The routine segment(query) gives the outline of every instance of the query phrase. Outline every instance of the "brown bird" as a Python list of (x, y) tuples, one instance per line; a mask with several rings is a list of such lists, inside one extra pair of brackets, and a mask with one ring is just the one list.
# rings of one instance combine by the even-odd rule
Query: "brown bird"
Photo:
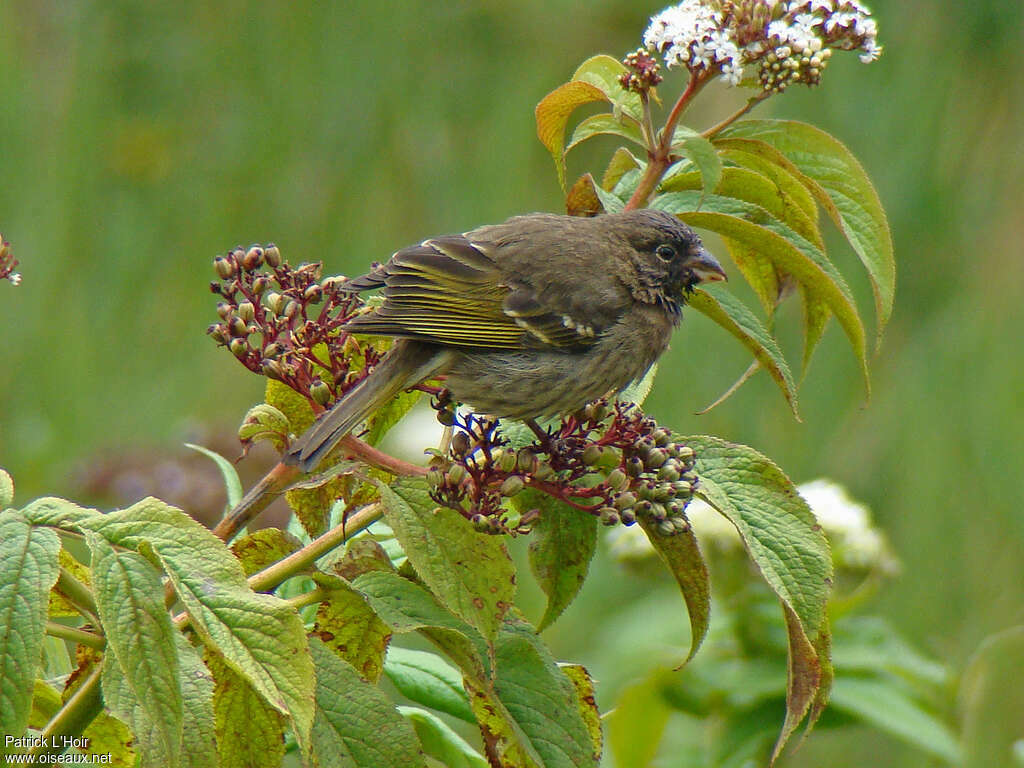
[(689, 292), (700, 282), (727, 279), (719, 262), (705, 250), (696, 232), (667, 212), (644, 209), (585, 218), (544, 214), (524, 215), (462, 234), (437, 237), (401, 250), (367, 274), (347, 282), (344, 288), (353, 292), (381, 288), (384, 304), (344, 325), (345, 331), (400, 339), (370, 375), (319, 418), (285, 455), (284, 462), (310, 472), (352, 429), (397, 393), (426, 379), (442, 375), (454, 399), (495, 417), (518, 419), (553, 416), (576, 410), (590, 401), (617, 392), (643, 375), (665, 350)]

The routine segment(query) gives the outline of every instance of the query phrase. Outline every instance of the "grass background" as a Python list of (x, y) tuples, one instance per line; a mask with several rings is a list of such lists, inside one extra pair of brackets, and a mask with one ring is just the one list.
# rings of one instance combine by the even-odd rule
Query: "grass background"
[[(185, 438), (230, 433), (263, 388), (203, 335), (213, 315), (210, 258), (236, 243), (276, 241), (290, 261), (324, 260), (328, 272), (351, 274), (411, 241), (533, 210), (559, 210), (561, 199), (549, 157), (534, 136), (533, 105), (591, 54), (632, 50), (655, 6), (612, 0), (573, 2), (345, 3), (183, 0), (178, 3), (9, 1), (0, 5), (0, 229), (22, 262), (23, 286), (0, 285), (0, 463), (14, 475), (20, 501), (50, 493), (102, 504), (111, 486), (87, 481), (97, 471), (143, 455), (158, 462), (183, 456)], [(1020, 219), (1024, 197), (1024, 6), (1014, 0), (874, 0), (886, 54), (869, 67), (849, 55), (834, 57), (820, 88), (772, 99), (754, 114), (808, 120), (846, 141), (871, 175), (890, 216), (898, 261), (897, 307), (883, 347), (873, 361), (874, 395), (867, 405), (852, 355), (833, 323), (804, 382), (800, 424), (763, 374), (709, 415), (694, 417), (747, 366), (743, 349), (701, 318), (688, 317), (663, 365), (648, 407), (658, 419), (685, 432), (703, 432), (750, 444), (770, 455), (798, 482), (826, 474), (871, 505), (904, 562), (904, 574), (882, 594), (878, 607), (926, 651), (960, 668), (985, 636), (1024, 620), (1024, 301)], [(576, 658), (587, 653), (585, 620), (599, 610), (603, 596), (594, 588), (551, 632), (555, 653)], [(831, 765), (855, 765), (861, 754), (884, 754), (875, 765), (916, 765), (922, 757), (867, 731), (833, 755)], [(736, 102), (736, 94), (715, 86), (685, 119), (699, 129), (719, 120)], [(837, 260), (870, 318), (871, 295), (855, 257), (835, 238)], [(571, 159), (570, 176), (596, 167), (616, 146), (609, 141)], [(150, 493), (188, 477), (161, 478), (145, 473), (114, 490)]]

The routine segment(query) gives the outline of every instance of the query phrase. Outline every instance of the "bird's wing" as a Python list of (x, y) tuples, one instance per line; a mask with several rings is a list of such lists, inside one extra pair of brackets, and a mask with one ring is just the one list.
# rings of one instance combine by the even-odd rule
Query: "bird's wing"
[(509, 349), (548, 347), (568, 348), (591, 345), (602, 329), (574, 319), (555, 308), (546, 306), (535, 290), (522, 279), (504, 279), (496, 259), (498, 247), (454, 235), (435, 238), (399, 251), (388, 261), (366, 275), (349, 281), (344, 286), (346, 290), (358, 291), (381, 288), (384, 300), (381, 306), (350, 321), (344, 328), (349, 332), (419, 339), (447, 345)]

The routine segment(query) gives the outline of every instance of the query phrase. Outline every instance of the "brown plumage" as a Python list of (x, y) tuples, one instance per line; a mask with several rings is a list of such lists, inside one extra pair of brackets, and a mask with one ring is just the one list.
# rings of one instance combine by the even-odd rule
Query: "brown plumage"
[(374, 372), (317, 420), (284, 457), (286, 462), (310, 471), (352, 429), (395, 394), (427, 378), (443, 375), (454, 398), (493, 416), (521, 419), (561, 414), (579, 408), (587, 402), (618, 391), (642, 375), (665, 350), (688, 292), (701, 281), (726, 279), (720, 264), (703, 249), (699, 236), (672, 215), (656, 210), (639, 210), (586, 218), (540, 214), (520, 216), (466, 233), (434, 238), (396, 252), (388, 261), (344, 286), (351, 291), (382, 289), (383, 305), (347, 323), (346, 331), (400, 338)]

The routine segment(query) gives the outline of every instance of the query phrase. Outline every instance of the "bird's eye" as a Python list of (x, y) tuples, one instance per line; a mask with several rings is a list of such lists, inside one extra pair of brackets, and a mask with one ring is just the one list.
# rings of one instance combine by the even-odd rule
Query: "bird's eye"
[(667, 262), (675, 258), (677, 254), (674, 248), (671, 245), (663, 244), (658, 246), (655, 252), (660, 259)]

